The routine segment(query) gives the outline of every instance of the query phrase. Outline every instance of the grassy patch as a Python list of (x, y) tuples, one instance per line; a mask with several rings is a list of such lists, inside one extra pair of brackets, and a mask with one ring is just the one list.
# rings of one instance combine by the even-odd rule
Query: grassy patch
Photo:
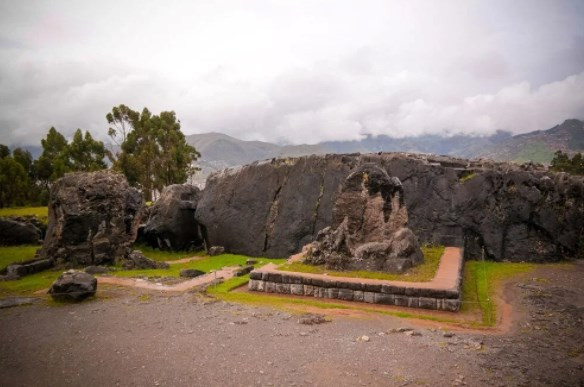
[(496, 292), (501, 281), (534, 269), (537, 265), (524, 263), (507, 263), (487, 261), (470, 261), (465, 263), (462, 291), (462, 312), (469, 312), (480, 310), (482, 317), (481, 325), (490, 326), (494, 326), (497, 321), (497, 306), (495, 302)]
[(0, 217), (19, 216), (27, 216), (34, 215), (38, 217), (40, 221), (46, 224), (48, 221), (48, 207), (15, 207), (13, 208), (0, 208)]
[(540, 163), (549, 164), (553, 158), (555, 150), (550, 148), (546, 143), (537, 141), (527, 144), (521, 148), (519, 152), (517, 153), (514, 161), (522, 163), (532, 161), (536, 163)]
[(152, 248), (146, 245), (134, 245), (133, 248), (141, 251), (147, 257), (156, 261), (172, 261), (195, 256), (200, 256), (204, 255), (204, 251), (194, 252), (190, 252), (180, 251), (176, 252), (172, 251), (165, 251), (157, 249)]
[(282, 265), (277, 269), (285, 271), (319, 274), (326, 274), (330, 276), (341, 277), (363, 278), (385, 280), (395, 280), (413, 282), (424, 282), (431, 281), (434, 277), (438, 268), (441, 257), (444, 251), (444, 246), (437, 247), (422, 247), (425, 259), (423, 264), (413, 268), (402, 274), (395, 274), (379, 272), (361, 271), (337, 271), (327, 270), (322, 266), (317, 266), (296, 262)]
[[(156, 269), (134, 270), (122, 270), (112, 273), (113, 275), (121, 277), (178, 277), (181, 270), (184, 269), (195, 269), (208, 272), (230, 266), (245, 265), (245, 263), (250, 257), (241, 255), (227, 254), (223, 254), (217, 256), (204, 258), (186, 263), (170, 265), (170, 269)], [(261, 266), (269, 262), (279, 263), (284, 261), (281, 259), (255, 258), (258, 262), (255, 267)]]
[(63, 271), (46, 271), (23, 277), (19, 280), (13, 281), (0, 281), (0, 297), (27, 295), (39, 290), (49, 288), (51, 285), (62, 272)]
[(33, 259), (36, 252), (41, 246), (33, 245), (27, 245), (23, 246), (0, 246), (0, 270), (13, 263), (24, 261), (28, 260)]

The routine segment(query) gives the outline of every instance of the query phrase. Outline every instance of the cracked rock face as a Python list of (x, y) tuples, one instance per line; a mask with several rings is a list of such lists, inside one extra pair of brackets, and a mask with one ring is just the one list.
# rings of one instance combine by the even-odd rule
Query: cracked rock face
[(138, 190), (129, 186), (126, 180), (122, 175), (109, 171), (100, 171), (89, 173), (71, 173), (56, 181), (51, 188), (51, 195), (49, 203), (49, 223), (45, 239), (39, 256), (52, 259), (59, 265), (74, 266), (82, 266), (112, 264), (126, 257), (131, 250), (129, 248), (136, 238), (137, 230), (145, 210), (144, 201)]
[(373, 163), (401, 181), (408, 214), (408, 224), (422, 243), (464, 247), (465, 258), (480, 258), (484, 250), (485, 259), (519, 261), (547, 262), (584, 256), (584, 178), (546, 170), (543, 166), (492, 162), (488, 160), (468, 160), (449, 157), (399, 153), (311, 156), (257, 162), (211, 175), (197, 205), (196, 218), (207, 230), (208, 245), (221, 245), (229, 252), (254, 256), (287, 257), (301, 251), (302, 247), (314, 241), (320, 230), (333, 225), (333, 209), (346, 179), (359, 165)]
[(368, 163), (360, 166), (347, 177), (334, 205), (332, 217), (333, 226), (321, 230), (318, 234), (315, 242), (308, 246), (304, 262), (317, 265), (324, 264), (328, 269), (341, 270), (361, 270), (393, 272), (398, 273), (423, 262), (423, 256), (417, 239), (412, 231), (407, 227), (407, 211), (404, 203), (402, 183), (398, 179), (390, 176), (377, 165)]

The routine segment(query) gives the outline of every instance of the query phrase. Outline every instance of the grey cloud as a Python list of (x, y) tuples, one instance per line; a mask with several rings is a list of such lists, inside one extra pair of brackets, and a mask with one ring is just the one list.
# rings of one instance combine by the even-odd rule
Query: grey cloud
[(151, 3), (135, 19), (120, 17), (134, 9), (137, 3), (125, 2), (86, 5), (80, 2), (33, 3), (0, 7), (0, 51), (0, 135), (3, 143), (37, 143), (51, 125), (70, 135), (77, 127), (91, 130), (97, 137), (106, 138), (105, 113), (122, 102), (138, 110), (145, 106), (154, 111), (175, 110), (186, 133), (217, 131), (243, 138), (294, 143), (358, 139), (367, 134), (410, 135), (468, 133), (483, 135), (503, 128), (517, 133), (550, 127), (568, 118), (584, 118), (584, 38), (580, 29), (584, 21), (584, 6), (575, 1), (541, 2), (522, 1), (477, 3), (412, 1), (406, 2), (366, 1), (357, 8), (348, 0), (313, 5), (311, 1), (294, 1), (282, 8), (280, 2), (253, 0), (242, 5), (228, 2), (196, 3), (179, 1), (170, 8)]

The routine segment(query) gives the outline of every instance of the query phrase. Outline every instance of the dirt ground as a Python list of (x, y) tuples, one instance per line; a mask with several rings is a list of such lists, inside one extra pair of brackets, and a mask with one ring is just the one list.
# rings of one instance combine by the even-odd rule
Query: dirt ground
[(216, 302), (193, 292), (172, 296), (146, 290), (105, 287), (98, 299), (75, 305), (51, 306), (43, 303), (0, 310), (0, 386), (289, 386), (414, 386), (418, 385), (439, 386), (461, 385), (480, 386), (584, 386), (584, 261), (573, 265), (543, 267), (507, 284), (502, 295), (512, 308), (512, 325), (508, 333), (446, 331), (434, 325), (377, 314), (329, 315), (330, 322), (312, 325), (299, 324), (299, 316), (276, 310)]

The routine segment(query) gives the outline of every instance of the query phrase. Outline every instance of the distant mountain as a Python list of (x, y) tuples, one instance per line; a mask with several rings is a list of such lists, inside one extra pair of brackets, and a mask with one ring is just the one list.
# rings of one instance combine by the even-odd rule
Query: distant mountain
[(427, 153), (472, 158), (484, 157), (495, 160), (524, 162), (529, 161), (549, 163), (553, 157), (554, 152), (559, 149), (569, 152), (584, 151), (584, 121), (571, 119), (551, 129), (543, 131), (537, 131), (515, 136), (506, 131), (498, 131), (494, 135), (485, 137), (460, 135), (446, 137), (435, 135), (429, 135), (416, 137), (394, 138), (383, 135), (375, 137), (369, 136), (359, 141), (336, 141), (324, 142), (314, 145), (304, 145), (282, 146), (271, 143), (256, 141), (244, 141), (219, 133), (194, 134), (187, 136), (187, 141), (202, 154), (199, 164), (203, 170), (194, 179), (195, 183), (202, 184), (209, 173), (228, 167), (276, 157), (293, 157), (312, 154), (341, 153), (368, 153), (384, 151)]
[(242, 165), (258, 160), (269, 159), (275, 157), (290, 157), (311, 154), (320, 154), (327, 153), (324, 149), (317, 145), (282, 146), (270, 143), (258, 141), (244, 141), (224, 134), (211, 132), (212, 133), (195, 134), (186, 136), (187, 142), (195, 147), (202, 155), (198, 162), (202, 173), (197, 173), (192, 182), (196, 184), (203, 184), (206, 177), (211, 173), (231, 166)]
[(531, 132), (511, 137), (495, 146), (478, 153), (479, 156), (496, 160), (523, 162), (530, 161), (542, 163), (549, 163), (553, 158), (555, 151), (560, 150), (569, 153), (580, 152), (584, 152), (584, 121), (574, 119), (570, 119), (550, 129)]

